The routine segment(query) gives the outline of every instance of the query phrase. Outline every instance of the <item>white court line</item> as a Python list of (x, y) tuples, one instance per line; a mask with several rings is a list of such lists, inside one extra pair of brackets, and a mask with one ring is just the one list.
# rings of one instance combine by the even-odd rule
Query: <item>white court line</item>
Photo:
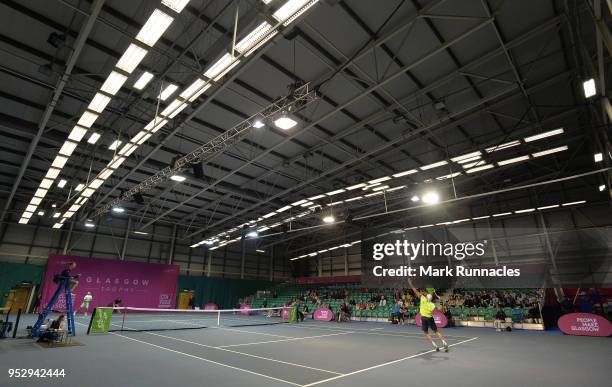
[[(436, 351), (433, 349), (428, 351), (409, 356), (384, 363), (351, 372), (315, 382), (303, 385), (300, 387), (309, 387), (350, 376), (368, 371), (389, 365), (401, 362), (410, 359), (422, 356)], [(473, 337), (473, 338), (456, 343), (449, 345), (449, 347), (454, 346), (478, 339), (478, 337)]]
[(220, 346), (217, 348), (225, 348), (232, 347), (245, 346), (263, 344), (283, 342), (303, 340), (308, 339), (312, 339), (326, 337), (349, 334), (355, 332), (342, 332), (340, 333), (330, 334), (324, 335), (310, 336), (293, 338), (277, 340), (257, 342), (238, 344)]
[(260, 335), (283, 338), (295, 338), (291, 336), (287, 336), (272, 334), (260, 332), (255, 332), (239, 329), (230, 328), (222, 327), (210, 327), (210, 328), (237, 332), (253, 334)]
[(215, 361), (194, 355), (175, 350), (165, 347), (144, 341), (133, 338), (112, 332), (108, 332), (114, 335), (130, 340), (145, 344), (150, 346), (164, 350), (178, 354), (188, 357), (197, 359), (220, 366), (255, 375), (269, 379), (297, 386), (301, 386), (300, 384), (292, 382), (282, 379), (259, 373), (250, 370), (244, 369)]
[[(412, 338), (412, 337), (421, 338), (423, 337), (422, 333), (402, 333), (398, 334), (392, 333), (386, 333), (372, 332), (372, 329), (349, 329), (348, 331), (358, 334), (373, 335), (379, 335), (392, 336)], [(293, 324), (283, 325), (283, 327), (300, 329), (315, 330), (320, 330), (342, 332), (346, 332), (346, 329), (338, 328), (327, 328), (310, 326), (301, 326)], [(473, 337), (464, 336), (444, 335), (445, 338), (454, 339), (469, 339)], [(374, 328), (376, 329), (385, 330), (384, 328)]]
[(201, 343), (196, 342), (163, 335), (155, 333), (149, 332), (144, 332), (149, 334), (183, 342), (189, 343), (195, 345), (204, 347), (228, 352), (246, 356), (260, 359), (275, 362), (289, 365), (298, 367), (310, 369), (322, 372), (330, 373), (338, 375), (341, 375), (341, 373), (313, 367), (303, 365), (270, 358), (260, 356), (241, 352), (219, 347), (212, 346)]

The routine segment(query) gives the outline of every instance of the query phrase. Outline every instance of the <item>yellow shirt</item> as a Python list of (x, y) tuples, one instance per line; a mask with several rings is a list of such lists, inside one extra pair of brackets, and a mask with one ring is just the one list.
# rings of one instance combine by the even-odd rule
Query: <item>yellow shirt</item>
[(421, 295), (420, 300), (420, 312), (421, 316), (426, 317), (432, 317), (432, 313), (436, 308), (435, 304), (427, 299), (427, 297), (423, 295)]

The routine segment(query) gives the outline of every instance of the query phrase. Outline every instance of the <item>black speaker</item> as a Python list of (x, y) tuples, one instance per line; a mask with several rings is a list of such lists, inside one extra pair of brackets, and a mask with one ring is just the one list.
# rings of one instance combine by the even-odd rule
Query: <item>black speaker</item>
[(133, 199), (136, 203), (141, 205), (144, 204), (144, 199), (141, 193), (139, 192), (138, 192), (133, 195)]
[(192, 164), (193, 172), (196, 178), (202, 179), (204, 176), (203, 167), (201, 162), (200, 162), (196, 164)]

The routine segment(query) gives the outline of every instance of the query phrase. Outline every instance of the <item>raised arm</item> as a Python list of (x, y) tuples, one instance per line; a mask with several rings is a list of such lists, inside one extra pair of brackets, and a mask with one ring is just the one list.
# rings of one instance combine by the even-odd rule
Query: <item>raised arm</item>
[(410, 286), (412, 290), (416, 296), (416, 297), (420, 298), (421, 297), (421, 293), (414, 287), (412, 282), (410, 278), (408, 278), (408, 283)]

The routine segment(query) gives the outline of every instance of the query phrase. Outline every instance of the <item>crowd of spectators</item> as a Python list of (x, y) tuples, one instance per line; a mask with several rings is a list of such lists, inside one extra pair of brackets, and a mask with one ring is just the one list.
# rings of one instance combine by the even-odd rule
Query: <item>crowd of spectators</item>
[(529, 308), (538, 304), (540, 297), (538, 294), (519, 290), (508, 290), (492, 289), (468, 291), (456, 288), (447, 296), (446, 307), (474, 307), (497, 308), (498, 306), (505, 307), (515, 308), (519, 307), (524, 308)]

